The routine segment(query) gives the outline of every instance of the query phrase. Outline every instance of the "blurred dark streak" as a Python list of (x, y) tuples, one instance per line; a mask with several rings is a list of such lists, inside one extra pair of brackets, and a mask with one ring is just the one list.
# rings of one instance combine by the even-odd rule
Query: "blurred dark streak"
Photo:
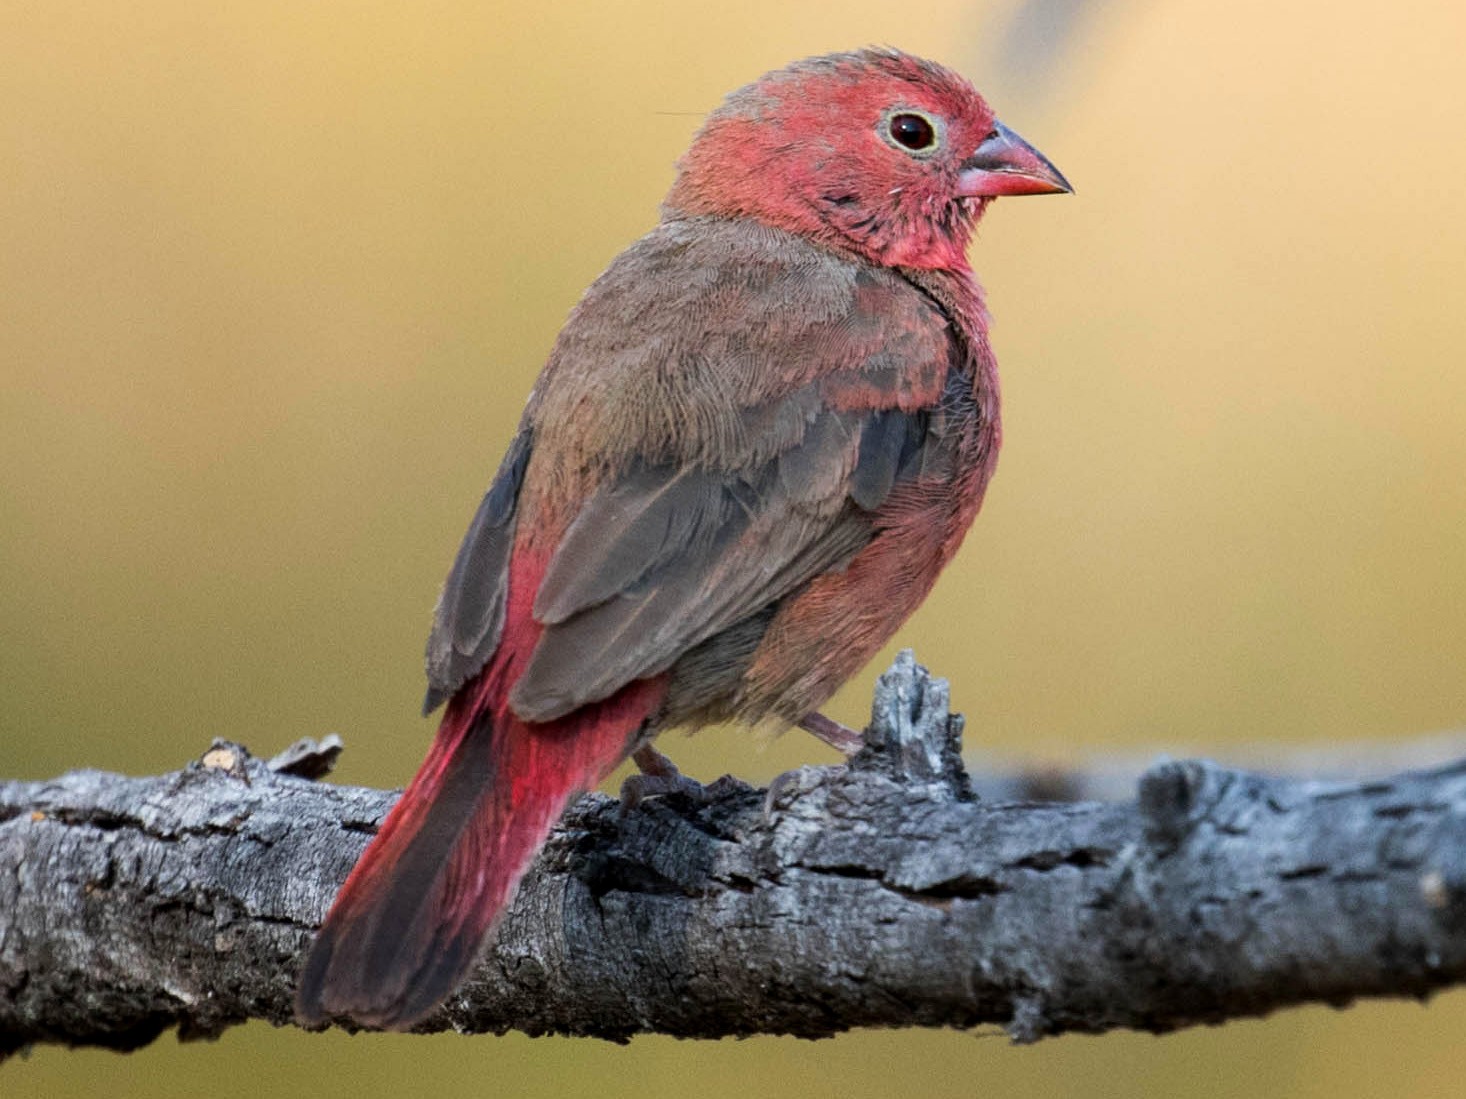
[(1106, 27), (1111, 27), (1119, 15), (1132, 13), (1141, 6), (1138, 0), (1021, 0), (1010, 16), (988, 40), (988, 58), (985, 70), (995, 74), (1010, 96), (1027, 103), (1042, 104), (1067, 83), (1062, 76), (1074, 55), (1093, 40), (1104, 18)]

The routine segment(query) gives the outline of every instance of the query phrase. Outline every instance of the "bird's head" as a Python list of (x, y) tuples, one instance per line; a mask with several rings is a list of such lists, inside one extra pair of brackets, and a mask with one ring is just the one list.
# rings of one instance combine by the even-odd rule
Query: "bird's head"
[(988, 105), (966, 80), (941, 66), (892, 50), (870, 49), (803, 60), (769, 74), (730, 95), (706, 121), (683, 160), (665, 206), (667, 216), (750, 217), (857, 253), (878, 264), (927, 268), (966, 268), (965, 253), (975, 224), (990, 200), (998, 196), (1071, 191), (1067, 181), (1044, 156), (997, 121)]

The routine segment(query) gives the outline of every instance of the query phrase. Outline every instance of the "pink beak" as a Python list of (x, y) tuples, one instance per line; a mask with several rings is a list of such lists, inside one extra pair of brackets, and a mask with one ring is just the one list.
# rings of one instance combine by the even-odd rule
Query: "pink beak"
[(961, 197), (984, 198), (1035, 194), (1072, 193), (1073, 188), (1059, 171), (1037, 150), (1000, 123), (995, 122), (993, 131), (962, 164), (956, 193)]

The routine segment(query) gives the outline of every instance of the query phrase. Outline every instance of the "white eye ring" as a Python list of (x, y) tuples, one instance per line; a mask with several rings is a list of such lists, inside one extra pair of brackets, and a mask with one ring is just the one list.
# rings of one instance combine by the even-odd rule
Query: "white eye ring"
[(891, 111), (882, 121), (881, 136), (891, 144), (905, 152), (918, 155), (929, 155), (939, 147), (941, 142), (942, 127), (936, 119), (924, 112), (908, 108), (898, 108)]

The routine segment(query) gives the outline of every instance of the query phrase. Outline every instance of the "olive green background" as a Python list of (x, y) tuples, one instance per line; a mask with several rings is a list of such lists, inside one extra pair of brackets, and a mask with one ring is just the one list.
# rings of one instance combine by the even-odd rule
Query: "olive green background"
[[(653, 219), (677, 154), (722, 93), (795, 57), (870, 43), (890, 43), (958, 66), (1077, 185), (1077, 196), (997, 202), (972, 256), (989, 292), (1005, 383), (1008, 444), (983, 517), (935, 595), (898, 638), (951, 680), (975, 744), (1064, 762), (1120, 750), (1243, 751), (1249, 742), (1400, 738), (1466, 723), (1466, 186), (1466, 9), (1457, 3), (1284, 5), (1257, 0), (1082, 3), (928, 2), (544, 5), (12, 0), (0, 14), (0, 775), (38, 778), (83, 765), (146, 773), (175, 768), (223, 735), (268, 754), (301, 735), (343, 734), (342, 782), (400, 785), (424, 752), (432, 727), (418, 718), (421, 644), (438, 586), (558, 326), (582, 287)], [(249, 1025), (210, 1045), (164, 1040), (132, 1057), (44, 1049), (0, 1069), (0, 1095), (638, 1095), (674, 1089), (707, 1095), (1459, 1095), (1466, 996), (1432, 1002), (1310, 1010), (1168, 1037), (1068, 1038), (1018, 1050), (994, 1033), (861, 1033), (826, 1042), (631, 1043), (323, 1035)], [(732, 730), (663, 744), (695, 776), (734, 772), (754, 780), (831, 754), (797, 733), (767, 744)], [(874, 665), (830, 706), (847, 723), (862, 720)]]

